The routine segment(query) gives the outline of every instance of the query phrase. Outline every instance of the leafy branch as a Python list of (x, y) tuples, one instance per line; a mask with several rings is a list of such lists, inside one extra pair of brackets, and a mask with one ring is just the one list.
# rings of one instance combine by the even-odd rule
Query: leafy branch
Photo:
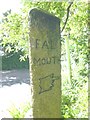
[(74, 3), (72, 2), (71, 2), (67, 9), (67, 16), (63, 27), (61, 31), (62, 33), (63, 31), (64, 30), (68, 20), (70, 11), (71, 5)]

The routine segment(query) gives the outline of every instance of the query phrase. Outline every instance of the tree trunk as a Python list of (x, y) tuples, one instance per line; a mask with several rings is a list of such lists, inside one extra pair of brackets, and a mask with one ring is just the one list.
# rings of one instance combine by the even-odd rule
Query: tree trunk
[(71, 63), (70, 53), (69, 44), (69, 37), (66, 37), (65, 41), (66, 51), (66, 55), (67, 63), (68, 75), (68, 81), (70, 85), (72, 80), (72, 76)]

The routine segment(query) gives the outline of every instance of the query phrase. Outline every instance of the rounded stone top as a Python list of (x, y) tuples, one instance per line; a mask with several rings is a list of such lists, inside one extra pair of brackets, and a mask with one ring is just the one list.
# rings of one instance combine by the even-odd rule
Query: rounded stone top
[(29, 12), (29, 16), (35, 15), (38, 16), (44, 16), (50, 19), (52, 19), (58, 22), (61, 20), (57, 17), (41, 9), (34, 7), (35, 8), (31, 8)]

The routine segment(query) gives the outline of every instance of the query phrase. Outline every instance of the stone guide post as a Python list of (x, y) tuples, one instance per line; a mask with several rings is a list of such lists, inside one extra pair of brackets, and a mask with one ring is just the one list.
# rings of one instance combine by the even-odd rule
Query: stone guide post
[(32, 102), (33, 116), (35, 118), (59, 118), (61, 117), (60, 113), (61, 105), (61, 70), (60, 59), (61, 55), (60, 28), (60, 22), (59, 18), (56, 17), (35, 8), (29, 11), (29, 26), (30, 34), (29, 32), (30, 38), (30, 73), (31, 87), (33, 103)]

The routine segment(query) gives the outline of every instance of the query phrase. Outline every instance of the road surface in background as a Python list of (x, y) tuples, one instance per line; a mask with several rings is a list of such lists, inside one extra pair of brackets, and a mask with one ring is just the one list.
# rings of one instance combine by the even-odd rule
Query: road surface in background
[(7, 115), (10, 108), (13, 106), (17, 107), (19, 109), (21, 105), (24, 105), (28, 103), (29, 101), (30, 103), (30, 82), (29, 71), (28, 69), (25, 69), (21, 70), (14, 70), (4, 71), (0, 71), (0, 76), (1, 74), (0, 79), (0, 118), (1, 116), (5, 117), (3, 116), (7, 117), (9, 115)]

